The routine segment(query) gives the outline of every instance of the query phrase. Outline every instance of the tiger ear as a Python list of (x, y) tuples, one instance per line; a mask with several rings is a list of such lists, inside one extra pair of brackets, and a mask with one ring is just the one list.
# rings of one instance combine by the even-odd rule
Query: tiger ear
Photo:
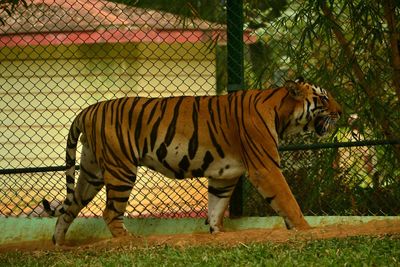
[(304, 93), (302, 89), (301, 91), (300, 85), (298, 82), (294, 81), (286, 81), (284, 85), (284, 86), (288, 91), (291, 96), (295, 99), (297, 100), (301, 100), (304, 99)]

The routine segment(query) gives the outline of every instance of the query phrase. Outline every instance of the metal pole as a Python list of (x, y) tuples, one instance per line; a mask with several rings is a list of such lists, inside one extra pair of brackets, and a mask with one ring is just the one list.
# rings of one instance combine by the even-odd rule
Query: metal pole
[(227, 0), (227, 53), (228, 85), (228, 92), (230, 92), (244, 89), (244, 71), (243, 35), (243, 4), (242, 0)]
[[(231, 92), (244, 89), (244, 75), (243, 30), (243, 0), (227, 0), (227, 48), (228, 92)], [(230, 217), (240, 217), (243, 213), (243, 183), (244, 177), (241, 177), (234, 191), (230, 202), (229, 209)]]

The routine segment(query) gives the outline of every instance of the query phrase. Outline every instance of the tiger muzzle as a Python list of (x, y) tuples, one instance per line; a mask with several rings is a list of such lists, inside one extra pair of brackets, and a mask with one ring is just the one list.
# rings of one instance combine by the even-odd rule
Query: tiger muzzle
[(335, 128), (336, 124), (340, 117), (340, 114), (337, 112), (332, 112), (328, 115), (323, 115), (315, 117), (314, 126), (316, 133), (320, 136), (324, 136)]

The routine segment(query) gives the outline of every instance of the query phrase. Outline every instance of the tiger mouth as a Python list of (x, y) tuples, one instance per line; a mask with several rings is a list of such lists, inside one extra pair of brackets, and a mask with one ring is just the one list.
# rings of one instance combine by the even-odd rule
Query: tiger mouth
[(315, 118), (314, 124), (315, 132), (318, 134), (316, 135), (322, 136), (326, 135), (328, 133), (335, 127), (337, 119), (330, 116), (328, 115), (324, 115), (326, 116), (319, 116)]

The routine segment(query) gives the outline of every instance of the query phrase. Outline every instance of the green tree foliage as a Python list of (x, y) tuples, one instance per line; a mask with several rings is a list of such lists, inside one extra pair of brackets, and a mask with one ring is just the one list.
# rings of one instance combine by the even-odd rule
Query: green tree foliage
[[(391, 0), (385, 1), (356, 0), (344, 1), (327, 1), (293, 0), (282, 6), (277, 16), (271, 16), (269, 12), (247, 5), (245, 9), (248, 24), (259, 26), (254, 28), (260, 41), (249, 48), (249, 62), (247, 81), (250, 85), (268, 87), (275, 84), (280, 84), (286, 79), (301, 76), (332, 91), (344, 108), (344, 118), (341, 122), (340, 129), (332, 141), (352, 141), (378, 139), (400, 139), (400, 73), (399, 34), (400, 2)], [(292, 186), (294, 192), (299, 198), (304, 210), (314, 214), (323, 210), (345, 215), (354, 214), (398, 214), (398, 210), (390, 203), (399, 196), (400, 168), (400, 146), (366, 147), (352, 148), (326, 151), (322, 154), (318, 152), (296, 152), (286, 156), (285, 174)]]
[[(264, 70), (258, 67), (255, 78), (253, 82), (264, 84), (274, 83), (281, 75), (286, 76), (302, 75), (328, 88), (333, 88), (344, 105), (347, 114), (358, 114), (360, 118), (358, 127), (362, 134), (381, 139), (399, 139), (400, 121), (400, 84), (399, 23), (398, 19), (400, 14), (399, 3), (391, 0), (387, 1), (363, 1), (359, 0), (343, 1), (305, 1), (295, 0), (282, 7), (279, 17), (272, 17), (251, 8), (247, 13), (260, 15), (247, 16), (250, 24), (261, 25), (256, 30), (260, 38), (260, 43), (256, 44), (257, 49), (251, 50), (251, 64), (256, 66), (264, 66)], [(394, 150), (400, 160), (400, 147)]]

